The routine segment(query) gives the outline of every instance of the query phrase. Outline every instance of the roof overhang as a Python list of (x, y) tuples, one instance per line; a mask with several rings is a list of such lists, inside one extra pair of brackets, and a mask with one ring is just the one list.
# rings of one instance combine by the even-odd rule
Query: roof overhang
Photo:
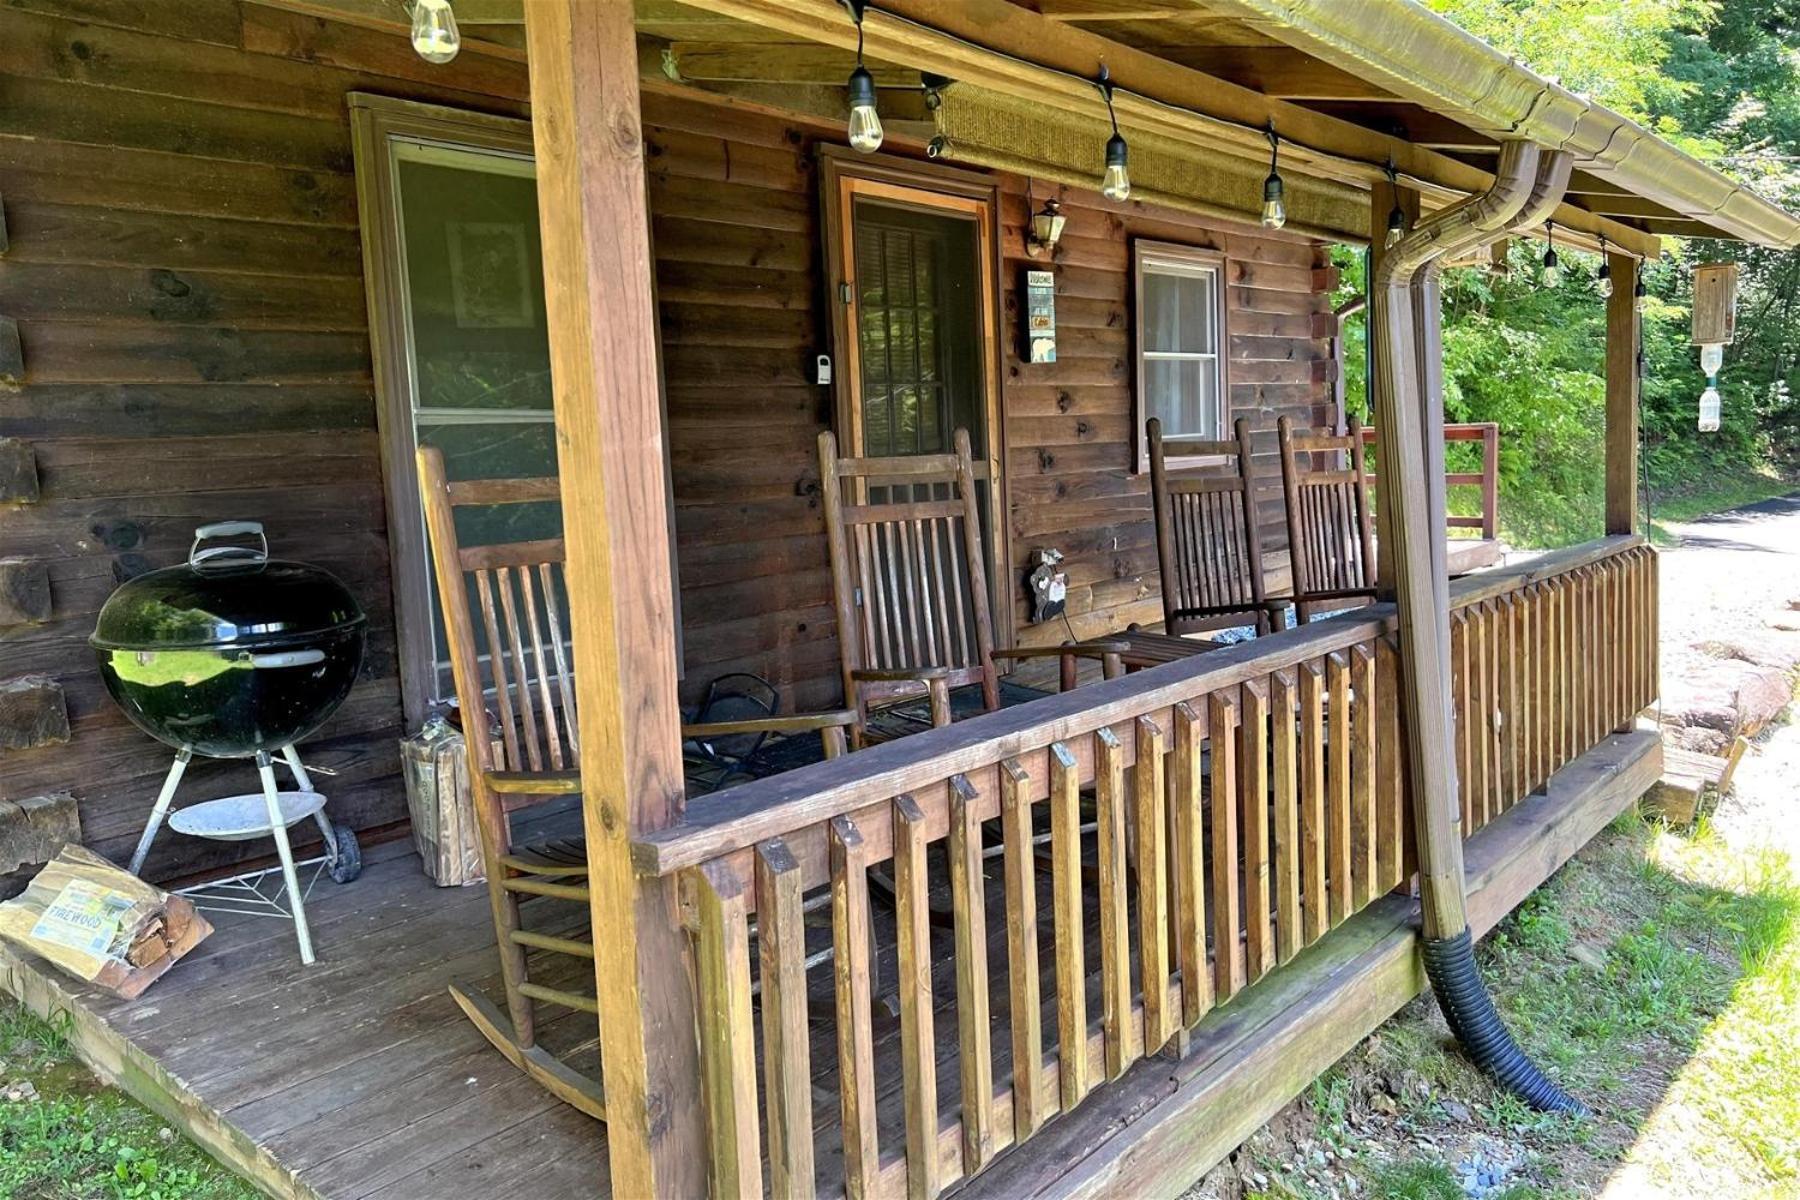
[(1683, 230), (1703, 236), (1707, 233), (1783, 249), (1800, 245), (1800, 219), (1628, 119), (1540, 75), (1413, 0), (1196, 0), (1206, 11), (1235, 18), (1338, 69), (1477, 132), (1500, 138), (1524, 137), (1549, 148), (1569, 150), (1580, 169), (1703, 229)]

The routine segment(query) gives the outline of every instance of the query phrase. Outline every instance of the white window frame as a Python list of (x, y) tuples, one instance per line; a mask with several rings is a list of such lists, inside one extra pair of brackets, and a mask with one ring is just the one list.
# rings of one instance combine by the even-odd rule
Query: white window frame
[[(1149, 418), (1159, 415), (1151, 410), (1146, 387), (1146, 361), (1183, 361), (1210, 362), (1214, 373), (1218, 408), (1216, 440), (1230, 440), (1229, 349), (1228, 306), (1226, 294), (1227, 256), (1222, 252), (1199, 247), (1139, 239), (1133, 242), (1134, 383), (1133, 410), (1136, 472), (1148, 472), (1148, 442), (1145, 426)], [(1148, 323), (1145, 306), (1145, 278), (1154, 273), (1213, 279), (1215, 347), (1212, 352), (1152, 351), (1144, 348)], [(1169, 456), (1169, 466), (1201, 466), (1225, 461), (1222, 456), (1207, 455)]]

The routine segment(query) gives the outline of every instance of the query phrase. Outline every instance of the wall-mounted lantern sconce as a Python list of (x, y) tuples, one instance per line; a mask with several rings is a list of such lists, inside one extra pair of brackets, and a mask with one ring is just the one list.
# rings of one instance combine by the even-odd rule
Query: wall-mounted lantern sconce
[(1047, 257), (1052, 255), (1062, 235), (1066, 219), (1061, 210), (1060, 201), (1052, 197), (1046, 199), (1041, 208), (1032, 214), (1026, 236), (1026, 250), (1031, 257)]

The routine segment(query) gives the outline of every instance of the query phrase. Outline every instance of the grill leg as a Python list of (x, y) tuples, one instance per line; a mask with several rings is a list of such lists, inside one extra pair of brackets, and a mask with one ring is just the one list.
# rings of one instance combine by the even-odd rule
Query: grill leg
[(179, 750), (162, 787), (153, 810), (130, 861), (128, 870), (135, 876), (141, 872), (149, 851), (172, 803), (173, 798), (192, 755), (191, 749), (184, 746)]
[[(301, 790), (310, 792), (315, 790), (309, 774), (303, 766), (294, 746), (290, 744), (283, 747), (281, 752), (283, 757)], [(313, 815), (321, 831), (329, 859), (335, 862), (337, 854), (336, 836), (325, 810), (322, 808)]]
[(297, 940), (303, 964), (311, 965), (315, 960), (304, 908), (304, 901), (290, 847), (287, 830), (280, 811), (277, 786), (270, 755), (260, 750), (255, 757), (267, 805), (271, 829), (281, 863)]

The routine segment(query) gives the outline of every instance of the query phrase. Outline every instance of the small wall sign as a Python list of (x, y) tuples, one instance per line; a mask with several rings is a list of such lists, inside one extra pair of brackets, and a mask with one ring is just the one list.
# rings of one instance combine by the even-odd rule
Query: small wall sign
[(1026, 277), (1025, 331), (1028, 361), (1032, 363), (1052, 363), (1056, 361), (1055, 292), (1055, 277), (1053, 272), (1045, 270), (1027, 270)]

